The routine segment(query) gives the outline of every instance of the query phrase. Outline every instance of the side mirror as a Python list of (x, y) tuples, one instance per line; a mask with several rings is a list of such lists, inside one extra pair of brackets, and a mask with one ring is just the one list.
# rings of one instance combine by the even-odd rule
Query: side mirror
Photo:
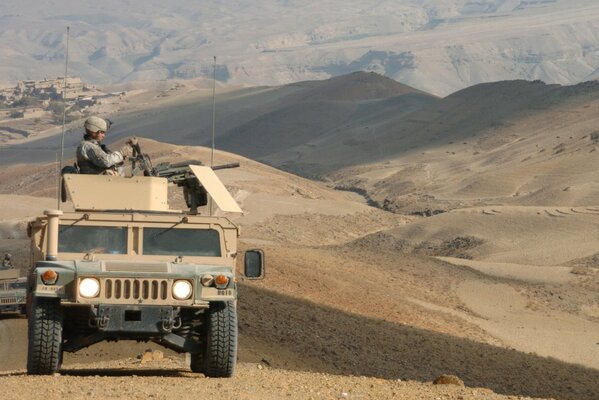
[(246, 278), (254, 280), (263, 279), (265, 271), (264, 260), (264, 252), (260, 249), (254, 249), (252, 250), (246, 250), (244, 258), (244, 274)]

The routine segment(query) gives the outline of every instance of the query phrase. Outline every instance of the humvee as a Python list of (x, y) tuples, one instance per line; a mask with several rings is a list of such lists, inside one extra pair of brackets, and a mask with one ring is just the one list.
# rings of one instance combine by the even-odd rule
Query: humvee
[[(27, 370), (28, 374), (52, 374), (60, 370), (63, 352), (74, 352), (101, 341), (133, 340), (154, 342), (177, 352), (190, 354), (191, 370), (212, 377), (231, 377), (234, 372), (237, 348), (237, 280), (235, 272), (239, 228), (226, 217), (198, 214), (198, 206), (206, 205), (208, 196), (224, 212), (241, 212), (240, 208), (210, 167), (196, 165), (182, 166), (174, 173), (156, 174), (153, 168), (151, 176), (63, 175), (64, 186), (73, 201), (74, 211), (49, 210), (28, 225), (28, 233), (31, 240), (32, 266), (28, 290), (28, 316), (29, 336)], [(243, 279), (262, 279), (264, 272), (264, 257), (261, 250), (248, 250), (245, 254)], [(167, 188), (169, 181), (183, 187), (190, 211), (170, 210), (167, 201)]]
[(24, 313), (25, 309), (26, 289), (26, 277), (20, 277), (18, 269), (13, 268), (11, 269), (0, 270), (0, 312), (19, 312)]

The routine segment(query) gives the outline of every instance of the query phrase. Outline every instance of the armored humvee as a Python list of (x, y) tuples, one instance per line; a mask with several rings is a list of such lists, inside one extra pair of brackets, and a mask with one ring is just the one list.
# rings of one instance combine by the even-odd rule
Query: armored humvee
[[(235, 273), (239, 228), (226, 217), (198, 214), (198, 206), (206, 205), (208, 196), (224, 212), (242, 212), (239, 207), (210, 167), (196, 165), (182, 166), (178, 174), (157, 174), (155, 169), (143, 176), (121, 177), (117, 176), (64, 174), (63, 181), (74, 206), (74, 211), (49, 210), (28, 225), (28, 234), (31, 239), (32, 267), (28, 290), (29, 338), (27, 368), (28, 374), (52, 374), (60, 369), (63, 351), (74, 352), (101, 341), (133, 340), (154, 342), (178, 352), (191, 354), (191, 370), (212, 377), (229, 377), (233, 375), (236, 362), (237, 340), (237, 279)], [(262, 250), (250, 250), (245, 253), (244, 268), (245, 279), (263, 278), (264, 260)], [(170, 210), (167, 201), (167, 188), (169, 181), (184, 187), (189, 211)]]

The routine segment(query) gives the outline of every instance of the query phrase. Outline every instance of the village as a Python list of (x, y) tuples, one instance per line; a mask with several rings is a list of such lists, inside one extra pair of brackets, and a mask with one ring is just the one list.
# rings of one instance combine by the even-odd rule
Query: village
[(93, 112), (92, 108), (100, 103), (117, 101), (124, 96), (125, 92), (106, 93), (91, 84), (83, 82), (80, 77), (57, 77), (38, 80), (27, 80), (19, 81), (15, 86), (0, 88), (0, 145), (14, 143), (38, 134), (52, 130), (63, 124), (63, 117), (66, 123), (81, 119)]

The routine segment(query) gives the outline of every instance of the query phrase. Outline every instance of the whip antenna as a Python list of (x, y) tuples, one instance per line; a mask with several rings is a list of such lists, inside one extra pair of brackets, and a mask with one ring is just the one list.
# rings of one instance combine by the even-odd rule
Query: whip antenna
[[(211, 158), (210, 167), (212, 168), (214, 165), (214, 160), (215, 138), (215, 100), (216, 80), (215, 75), (216, 77), (216, 56), (214, 56), (213, 75), (213, 89), (212, 98), (213, 102), (212, 113), (212, 137)], [(211, 197), (210, 199), (209, 208), (209, 215), (212, 216), (212, 206), (213, 202)]]
[(216, 72), (216, 56), (214, 56), (213, 75), (213, 92), (212, 96), (213, 98), (212, 129), (212, 140), (211, 161), (211, 167), (215, 166), (214, 165), (214, 160), (215, 138), (215, 100), (216, 78), (215, 79)]
[[(63, 110), (62, 133), (61, 138), (60, 159), (59, 178), (58, 189), (58, 193), (60, 193), (62, 185), (62, 175), (61, 173), (63, 168), (64, 150), (65, 129), (66, 119), (66, 97), (67, 85), (68, 67), (69, 45), (69, 32), (70, 28), (67, 25), (66, 32), (67, 38), (66, 45), (65, 68), (64, 81), (64, 85), (62, 94)], [(61, 199), (59, 194), (58, 199), (58, 209), (61, 210)]]

